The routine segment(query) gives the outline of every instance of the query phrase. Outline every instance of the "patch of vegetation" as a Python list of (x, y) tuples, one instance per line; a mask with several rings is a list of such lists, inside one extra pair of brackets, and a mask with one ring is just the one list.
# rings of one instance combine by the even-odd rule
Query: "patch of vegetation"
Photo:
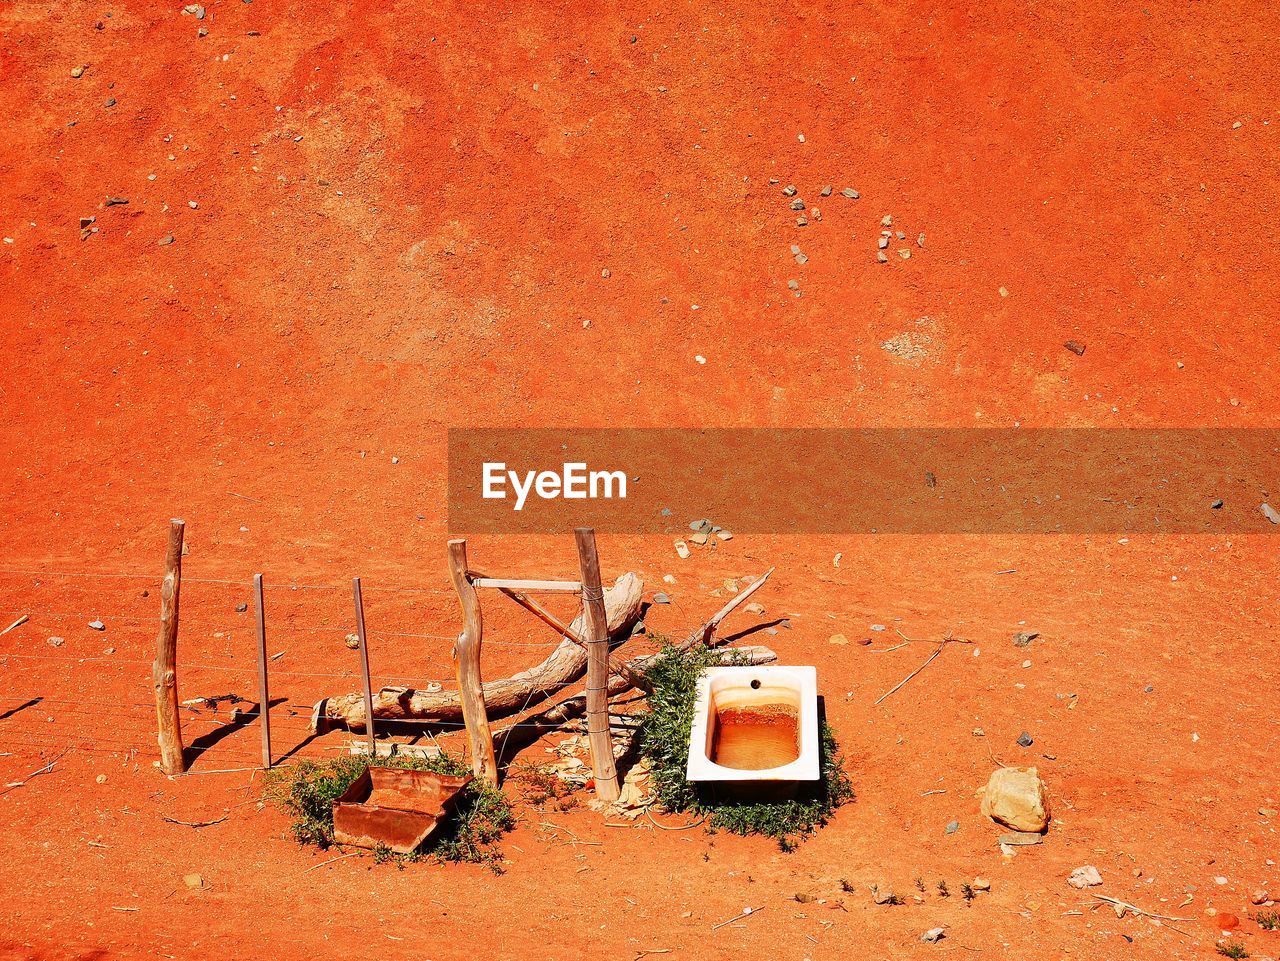
[(1253, 917), (1259, 926), (1265, 930), (1272, 931), (1280, 930), (1280, 913), (1273, 911), (1267, 912), (1259, 912)]
[(974, 890), (970, 884), (964, 883), (962, 886), (962, 897), (966, 903), (970, 903), (975, 899), (976, 895)]
[(820, 749), (821, 780), (811, 796), (779, 802), (732, 802), (700, 798), (695, 784), (685, 779), (689, 738), (694, 714), (697, 682), (705, 667), (743, 662), (724, 658), (724, 652), (698, 646), (685, 653), (667, 645), (645, 674), (653, 690), (648, 699), (651, 710), (641, 726), (640, 749), (650, 765), (651, 780), (659, 800), (668, 811), (697, 813), (705, 816), (708, 828), (743, 835), (759, 834), (775, 838), (783, 851), (794, 850), (802, 839), (827, 823), (835, 809), (853, 797), (852, 785), (844, 771), (834, 735), (825, 721), (822, 725)]
[[(304, 760), (293, 766), (273, 769), (268, 776), (268, 796), (293, 816), (291, 830), (298, 843), (326, 849), (335, 844), (332, 805), (369, 766), (429, 771), (450, 776), (463, 776), (469, 771), (459, 759), (443, 754), (429, 758), (403, 757), (380, 757), (373, 761), (361, 755), (347, 755), (323, 762)], [(514, 826), (515, 819), (508, 799), (495, 787), (473, 781), (461, 791), (452, 813), (440, 830), (431, 836), (420, 851), (400, 856), (383, 847), (374, 851), (375, 863), (394, 861), (401, 865), (429, 858), (455, 862), (484, 863), (499, 872), (501, 857), (496, 845), (501, 836)]]
[(940, 897), (945, 898), (950, 897), (950, 892), (947, 883), (945, 880), (939, 880), (937, 884), (937, 892)]
[(1229, 943), (1219, 944), (1216, 949), (1218, 953), (1226, 957), (1234, 959), (1241, 959), (1248, 958), (1249, 955), (1244, 946), (1238, 942), (1227, 942)]

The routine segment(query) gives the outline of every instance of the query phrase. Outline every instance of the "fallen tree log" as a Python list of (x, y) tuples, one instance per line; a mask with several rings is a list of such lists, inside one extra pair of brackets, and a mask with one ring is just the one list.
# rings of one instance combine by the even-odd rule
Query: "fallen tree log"
[[(576, 639), (565, 637), (543, 662), (511, 677), (483, 684), (486, 711), (490, 717), (505, 716), (541, 701), (565, 685), (582, 677), (586, 670), (587, 654)], [(405, 687), (384, 687), (373, 696), (374, 719), (411, 721), (423, 724), (461, 722), (463, 715), (458, 691), (421, 691)], [(642, 610), (643, 581), (633, 572), (619, 577), (613, 586), (605, 590), (605, 605), (611, 643), (618, 643), (626, 638)], [(313, 733), (322, 733), (334, 726), (344, 725), (353, 730), (363, 730), (366, 718), (363, 694), (359, 692), (324, 699), (317, 703), (312, 713), (311, 726)], [(576, 636), (581, 636), (584, 628), (581, 615), (569, 626)]]

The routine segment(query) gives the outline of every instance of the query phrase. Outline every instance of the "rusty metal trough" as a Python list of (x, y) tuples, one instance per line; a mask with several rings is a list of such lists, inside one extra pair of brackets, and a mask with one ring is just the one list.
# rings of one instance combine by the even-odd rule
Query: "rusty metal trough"
[(335, 839), (340, 843), (366, 848), (385, 847), (398, 854), (411, 854), (431, 835), (448, 815), (456, 802), (460, 791), (472, 780), (472, 776), (455, 777), (431, 772), (370, 766), (333, 804)]

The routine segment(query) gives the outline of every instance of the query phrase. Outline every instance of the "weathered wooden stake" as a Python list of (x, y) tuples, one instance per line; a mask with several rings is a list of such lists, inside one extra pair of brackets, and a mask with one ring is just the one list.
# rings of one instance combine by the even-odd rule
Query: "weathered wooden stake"
[(161, 589), (161, 620), (153, 669), (153, 683), (156, 700), (158, 739), (162, 770), (169, 775), (181, 773), (185, 770), (184, 749), (180, 725), (176, 670), (176, 650), (178, 634), (182, 550), (185, 524), (182, 519), (171, 519), (165, 564), (165, 573)]
[(610, 670), (609, 663), (609, 637), (606, 611), (594, 530), (590, 528), (576, 528), (575, 535), (580, 564), (583, 608), (583, 637), (587, 644), (588, 660), (586, 691), (587, 723), (592, 764), (597, 796), (606, 801), (616, 800), (620, 794), (610, 731), (608, 690)]
[(493, 785), (497, 779), (497, 765), (483, 690), (480, 658), (483, 632), (481, 609), (478, 595), (468, 576), (466, 542), (463, 538), (448, 541), (450, 573), (461, 604), (464, 626), (456, 642), (454, 655), (462, 711), (471, 749), (473, 774)]
[(253, 581), (258, 649), (260, 719), (262, 727), (262, 748), (264, 768), (271, 769), (272, 763), (269, 706), (268, 665), (266, 644), (263, 575), (259, 573), (254, 575)]
[(358, 641), (361, 661), (363, 690), (366, 722), (366, 731), (370, 758), (376, 758), (375, 729), (370, 672), (360, 578), (353, 579), (353, 591)]

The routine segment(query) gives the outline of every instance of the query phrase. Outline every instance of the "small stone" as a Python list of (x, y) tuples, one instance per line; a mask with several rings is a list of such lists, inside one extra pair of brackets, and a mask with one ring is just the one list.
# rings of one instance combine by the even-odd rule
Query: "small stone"
[(794, 197), (798, 192), (797, 188), (793, 185), (788, 185), (782, 189), (783, 196)]
[(95, 222), (96, 218), (92, 215), (87, 217), (81, 217), (78, 221), (82, 230), (89, 227)]
[(113, 647), (108, 647), (103, 650), (103, 654), (108, 656), (116, 654), (116, 649)]
[(731, 531), (723, 529), (717, 529), (715, 532), (715, 536), (721, 541), (728, 541), (732, 539), (734, 535)]
[(1028, 646), (1032, 641), (1040, 636), (1038, 632), (1018, 632), (1013, 637), (1013, 642), (1016, 647), (1022, 648)]
[(114, 107), (117, 103), (116, 98), (112, 97), (104, 101), (104, 107), (109, 108)]
[(885, 214), (881, 221), (882, 226), (886, 227), (890, 227), (892, 224), (892, 216), (888, 214)]
[(1065, 348), (1078, 356), (1083, 356), (1086, 350), (1086, 345), (1074, 340), (1070, 340), (1064, 343)]
[(852, 188), (846, 187), (841, 192), (844, 197), (851, 199), (860, 199), (860, 193)]
[(757, 616), (761, 616), (765, 614), (766, 608), (761, 604), (757, 602), (753, 602), (746, 605), (743, 609), (745, 613)]
[(882, 250), (887, 249), (889, 241), (887, 237), (881, 236), (878, 241), (878, 247)]
[(353, 633), (349, 633), (345, 638), (345, 643), (348, 648), (354, 650), (359, 649), (359, 638), (357, 634)]
[(674, 543), (674, 547), (677, 554), (681, 559), (687, 559), (690, 555), (689, 549), (684, 540), (676, 540)]
[(1251, 897), (1251, 903), (1255, 905), (1261, 905), (1266, 904), (1270, 899), (1269, 894), (1265, 889), (1256, 890)]
[(858, 644), (862, 646), (868, 646), (873, 643), (872, 639), (868, 637), (869, 638), (863, 638), (858, 641)]
[(190, 209), (198, 209), (198, 202), (192, 200), (187, 202)]
[(610, 278), (611, 274), (610, 270), (608, 268), (604, 268), (601, 272), (601, 276), (604, 280)]
[(796, 264), (802, 266), (808, 263), (809, 258), (803, 253), (799, 253), (794, 257)]
[(1226, 885), (1229, 879), (1224, 876), (1216, 876), (1214, 879), (1215, 883), (1220, 886)]
[(833, 189), (832, 185), (826, 185), (821, 188), (820, 192), (820, 196), (825, 197), (831, 196)]
[(1034, 743), (1033, 739), (1029, 733), (1023, 730), (1017, 739), (1016, 743), (1020, 746), (1024, 748), (1030, 747)]
[(668, 605), (671, 603), (671, 599), (669, 595), (662, 592), (660, 592), (655, 594), (653, 599), (655, 604)]
[(920, 940), (926, 943), (936, 943), (945, 937), (945, 929), (940, 927), (936, 927), (926, 931), (921, 935)]
[(917, 239), (917, 243), (918, 247), (923, 248), (925, 245), (925, 235), (923, 232), (918, 235)]
[(709, 533), (700, 531), (689, 536), (688, 540), (695, 544), (701, 546), (706, 544), (709, 538)]
[(832, 635), (829, 639), (829, 643), (833, 645), (844, 646), (849, 643), (848, 638), (844, 635), (840, 633)]
[(873, 889), (873, 902), (878, 905), (895, 904), (900, 903), (890, 888), (877, 885)]
[(1280, 524), (1280, 513), (1268, 503), (1264, 502), (1260, 508), (1264, 516), (1273, 524)]
[(48, 639), (48, 644), (54, 647), (61, 647), (65, 642), (64, 638), (57, 636), (50, 636)]
[(1276, 808), (1264, 807), (1258, 810), (1259, 815), (1265, 818), (1275, 818), (1280, 812)]
[(189, 889), (197, 890), (202, 888), (204, 884), (202, 876), (198, 874), (186, 874), (183, 879), (186, 886)]
[(799, 134), (798, 133), (797, 138), (800, 143), (805, 143), (805, 139), (806, 139), (804, 134)]
[(175, 238), (170, 234), (164, 236), (157, 241), (157, 244), (161, 246), (167, 246), (172, 244), (175, 242)]
[(821, 221), (822, 218), (821, 211), (818, 207), (813, 207), (810, 212), (811, 215), (815, 221)]
[(1008, 290), (1003, 286), (998, 289), (999, 296), (1003, 298), (1008, 298), (1009, 294)]
[(882, 250), (877, 252), (877, 261), (880, 263), (888, 263), (888, 258), (884, 251)]
[(883, 632), (887, 629), (885, 625), (879, 624), (870, 624), (870, 630), (874, 632)]
[(788, 285), (789, 289), (794, 290), (799, 290), (799, 282), (793, 279), (788, 281)]
[(100, 620), (94, 620), (88, 624), (88, 627), (96, 631), (105, 631), (105, 624)]
[(808, 225), (808, 219), (803, 215), (801, 215), (796, 218), (796, 227), (804, 227)]
[[(198, 28), (197, 35), (198, 38), (205, 38), (208, 34), (208, 28), (202, 26)], [(294, 139), (300, 139), (299, 137)]]
[(895, 231), (895, 235), (898, 240), (906, 240), (906, 235), (901, 231)]
[(911, 258), (911, 253), (910, 249), (906, 248), (902, 248), (898, 250), (898, 252), (900, 257), (905, 260)]
[(77, 66), (71, 69), (70, 74), (73, 79), (78, 79), (83, 76), (86, 68), (83, 66)]
[(243, 613), (247, 611), (248, 607), (247, 602), (241, 602), (236, 605), (235, 609), (237, 613)]
[(958, 820), (953, 820), (946, 825), (945, 832), (948, 835), (956, 833), (959, 829), (960, 825)]
[(1221, 509), (1224, 505), (1224, 500), (1220, 498), (1214, 500), (1211, 504), (1211, 509), (1217, 510)]
[(990, 880), (982, 877), (975, 877), (971, 884), (972, 889), (976, 891), (989, 891), (991, 888), (991, 884)]
[(1101, 885), (1103, 880), (1097, 868), (1091, 865), (1075, 868), (1066, 882), (1073, 887), (1079, 889)]
[(802, 199), (797, 197), (790, 202), (790, 209), (794, 211), (801, 211), (806, 209), (806, 205)]
[(798, 245), (793, 244), (790, 248), (791, 253), (794, 255), (800, 255), (802, 251)]
[(97, 784), (105, 784), (108, 780), (108, 776), (105, 774), (100, 774), (96, 776), (95, 780)]
[(1032, 661), (1028, 660), (1024, 660), (1020, 666), (1024, 669), (1030, 668), (1032, 665)]
[(977, 737), (984, 737), (985, 733), (984, 729), (977, 727), (972, 730), (972, 736)]

